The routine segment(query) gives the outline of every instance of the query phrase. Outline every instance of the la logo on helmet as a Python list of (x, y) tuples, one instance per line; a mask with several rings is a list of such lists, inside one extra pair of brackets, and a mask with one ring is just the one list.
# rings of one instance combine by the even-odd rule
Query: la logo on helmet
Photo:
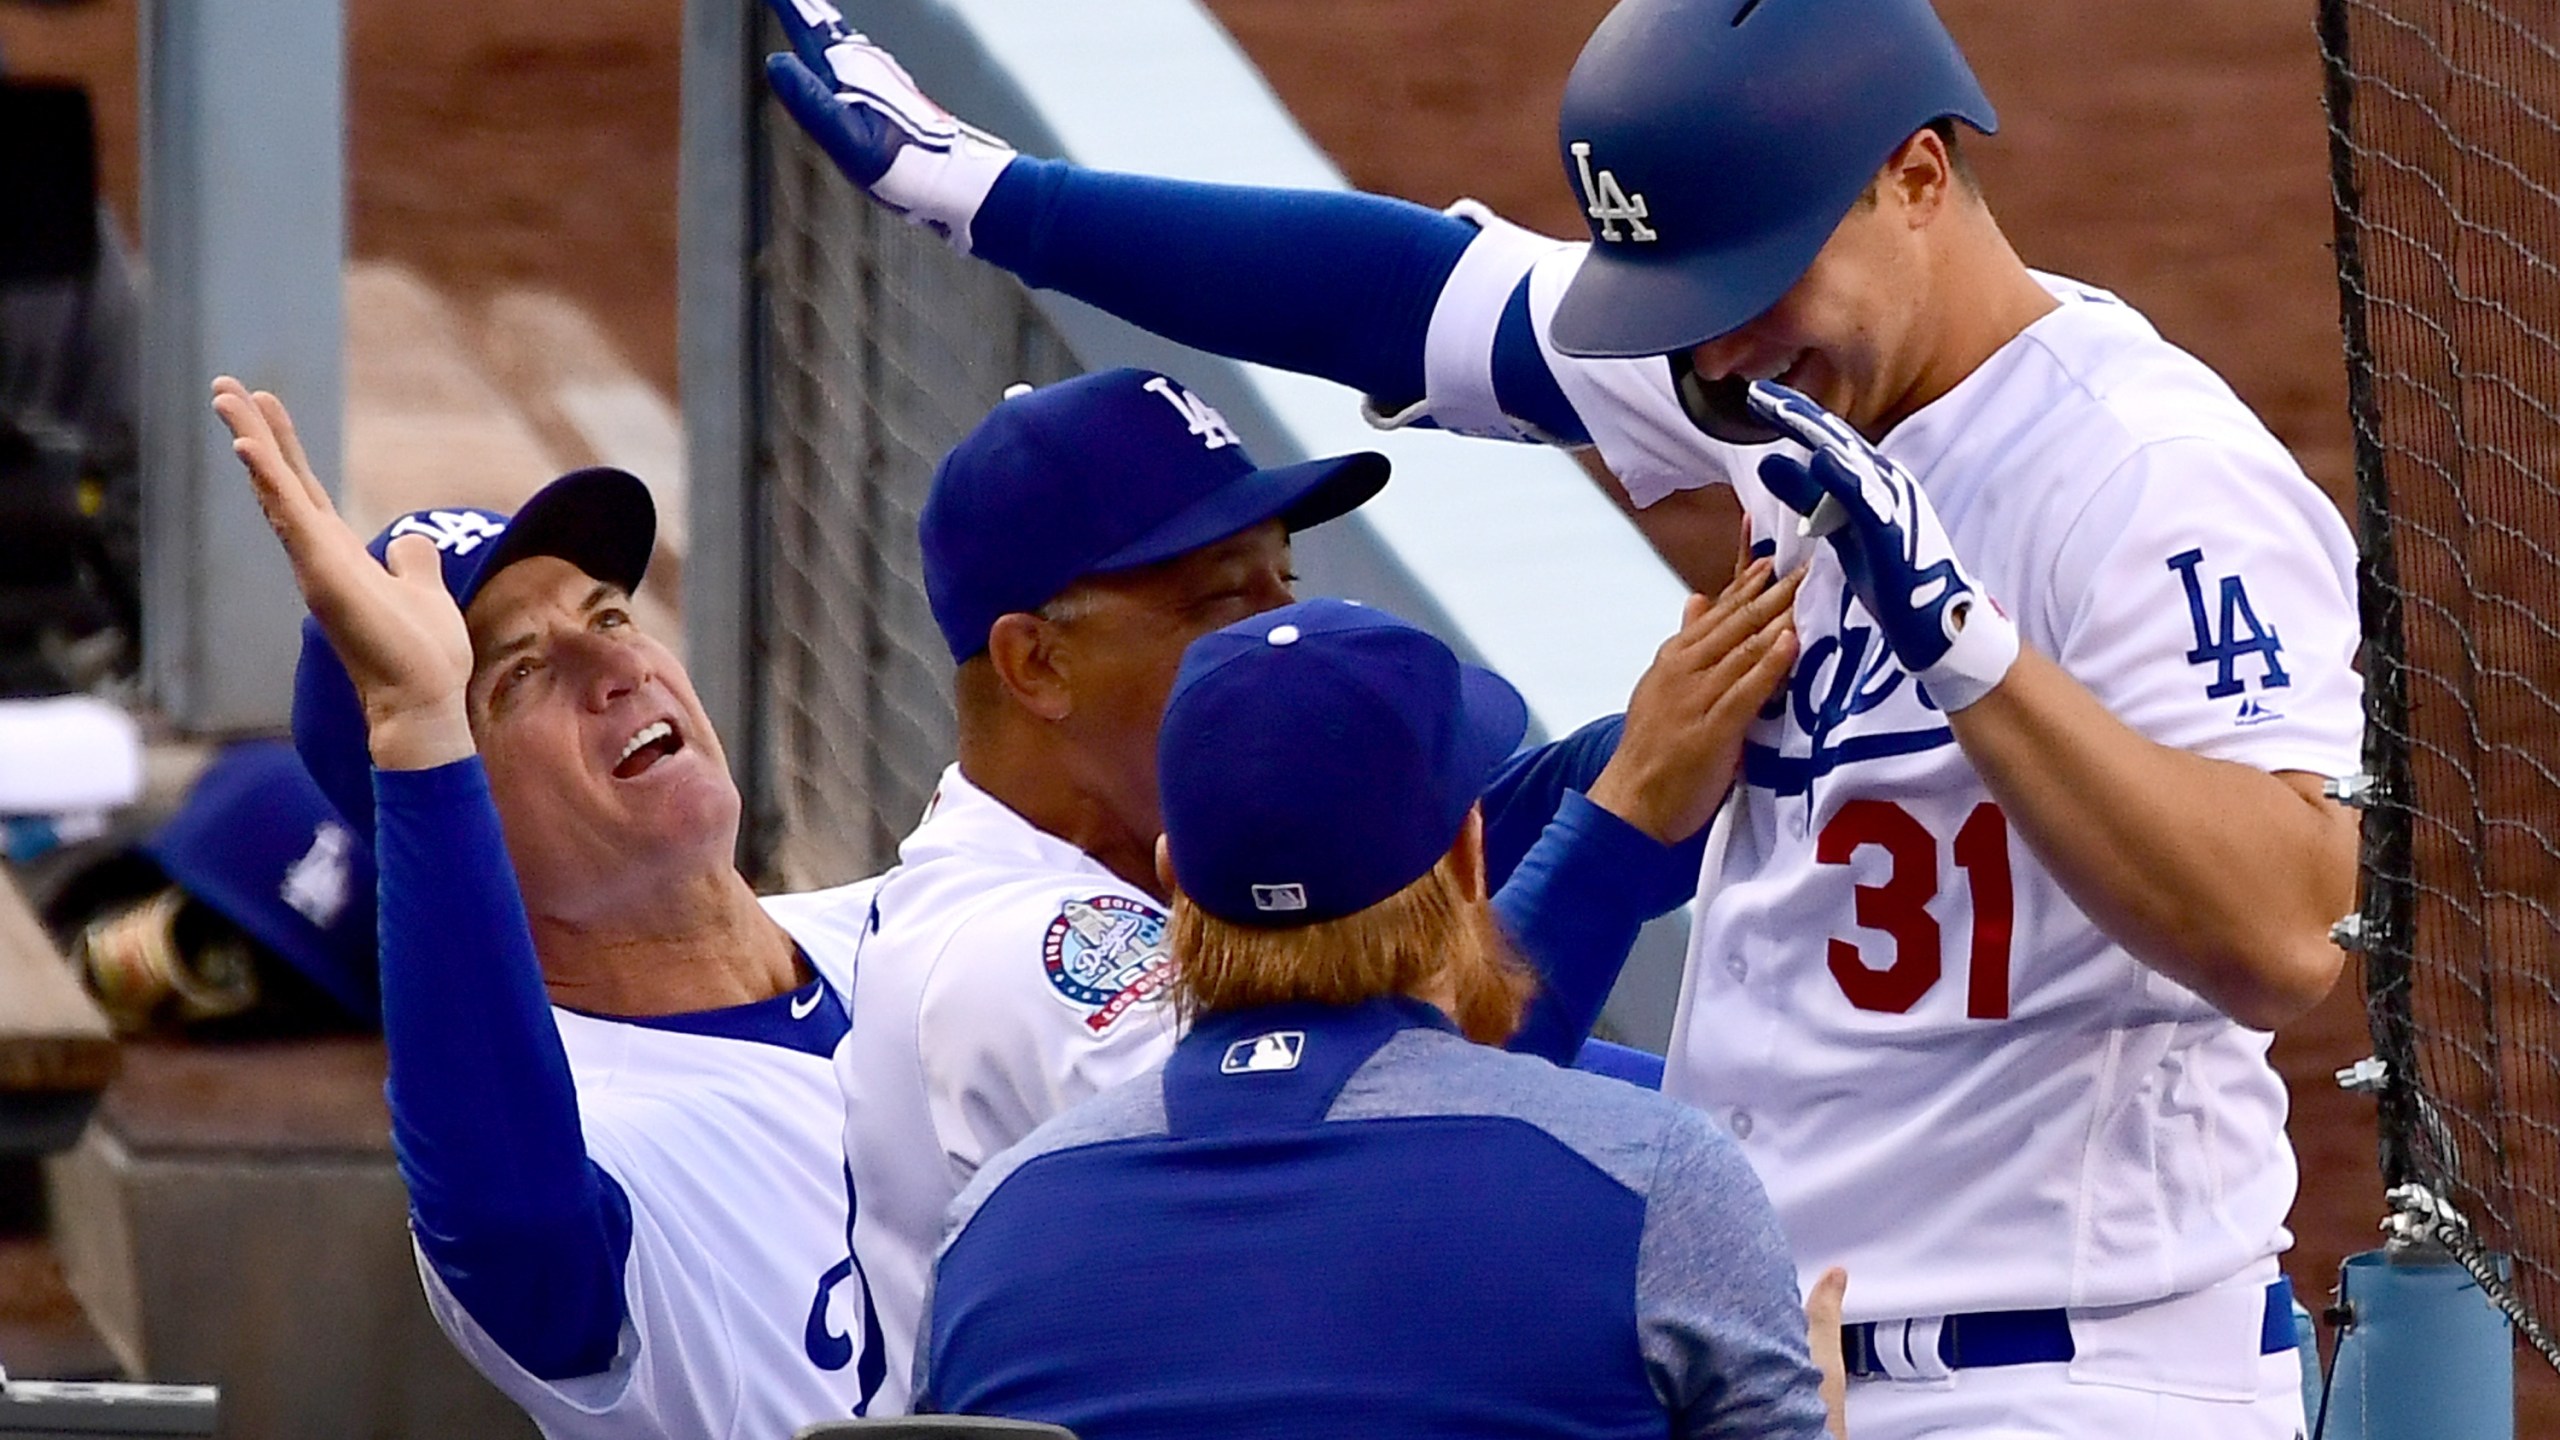
[[(1600, 222), (1600, 239), (1611, 242), (1628, 239), (1639, 243), (1658, 239), (1658, 232), (1645, 223), (1649, 213), (1643, 195), (1627, 193), (1609, 168), (1593, 171), (1590, 142), (1574, 141), (1569, 147), (1577, 166), (1589, 216)], [(1629, 228), (1623, 237), (1616, 226), (1622, 220)]]

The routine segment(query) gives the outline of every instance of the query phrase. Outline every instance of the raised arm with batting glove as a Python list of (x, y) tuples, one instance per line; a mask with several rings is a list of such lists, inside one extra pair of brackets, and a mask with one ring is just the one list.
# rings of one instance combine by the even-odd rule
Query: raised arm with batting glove
[(1809, 464), (1779, 453), (1763, 458), (1758, 473), (1773, 495), (1806, 517), (1807, 533), (1828, 536), (1855, 594), (1875, 619), (1895, 655), (1946, 712), (1962, 711), (1996, 687), (2014, 663), (2020, 644), (2017, 630), (1958, 558), (1933, 508), (1910, 472), (1869, 445), (1847, 424), (1784, 385), (1763, 381), (1749, 390), (1752, 410), (1812, 451)]

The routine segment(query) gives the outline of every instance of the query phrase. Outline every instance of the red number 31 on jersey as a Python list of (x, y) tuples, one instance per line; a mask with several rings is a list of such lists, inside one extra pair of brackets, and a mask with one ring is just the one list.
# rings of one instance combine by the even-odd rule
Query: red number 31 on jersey
[[(1879, 968), (1869, 963), (1855, 941), (1835, 937), (1828, 940), (1828, 967), (1847, 998), (1861, 1010), (1904, 1014), (1943, 977), (1941, 924), (1928, 908), (1939, 891), (1940, 841), (1899, 803), (1863, 798), (1846, 803), (1817, 837), (1816, 860), (1822, 864), (1847, 865), (1861, 848), (1876, 846), (1885, 852), (1890, 865), (1883, 883), (1854, 887), (1854, 917), (1858, 926), (1890, 937), (1891, 962)], [(2005, 1020), (2010, 1012), (2009, 973), (2014, 914), (2014, 897), (2005, 816), (1997, 806), (1986, 802), (1975, 807), (1953, 839), (1952, 858), (1969, 883), (1972, 926), (1967, 983), (1967, 1015), (1973, 1019)]]

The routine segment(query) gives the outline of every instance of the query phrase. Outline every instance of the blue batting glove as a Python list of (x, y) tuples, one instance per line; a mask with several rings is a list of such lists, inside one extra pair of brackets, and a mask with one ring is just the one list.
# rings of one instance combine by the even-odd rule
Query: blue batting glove
[(1851, 427), (1796, 391), (1764, 380), (1749, 387), (1753, 413), (1812, 451), (1809, 463), (1784, 455), (1769, 455), (1760, 465), (1761, 480), (1780, 501), (1804, 517), (1804, 533), (1826, 537), (1840, 560), (1851, 591), (1874, 620), (1897, 660), (1924, 685), (1939, 709), (1951, 713), (1967, 707), (1996, 686), (2014, 663), (2020, 646), (2016, 629), (1957, 557), (1934, 507), (1909, 471), (1873, 447)]
[(830, 0), (769, 0), (793, 51), (767, 57), (766, 78), (778, 101), (846, 177), (880, 203), (943, 236), (964, 253), (970, 249), (969, 223), (1016, 152), (1001, 139), (961, 122), (925, 95), (892, 55), (849, 26)]
[(827, 51), (836, 45), (861, 38), (829, 0), (769, 0), (769, 4), (793, 50), (812, 71), (828, 73)]

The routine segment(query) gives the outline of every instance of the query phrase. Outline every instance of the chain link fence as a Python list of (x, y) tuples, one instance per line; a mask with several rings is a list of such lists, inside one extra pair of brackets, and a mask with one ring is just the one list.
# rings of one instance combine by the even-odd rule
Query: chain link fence
[(2389, 1069), (2380, 1097), (2385, 1180), (2423, 1185), (2457, 1202), (2489, 1246), (2513, 1255), (2512, 1314), (2560, 1315), (2560, 803), (2560, 285), (2560, 54), (2544, 0), (2322, 0), (2320, 26), (2328, 77), (2339, 265), (2358, 461), (2370, 715), (2367, 769), (2381, 782), (2367, 813), (2360, 935), (2375, 1042)]
[(955, 752), (950, 660), (927, 607), (915, 519), (938, 461), (1015, 382), (1050, 383), (1083, 368), (1009, 275), (952, 253), (941, 241), (866, 202), (773, 104), (759, 106), (763, 235), (759, 249), (762, 434), (752, 478), (752, 563), (760, 581), (752, 621), (750, 807), (751, 866), (766, 886), (795, 890), (842, 883), (887, 867)]

